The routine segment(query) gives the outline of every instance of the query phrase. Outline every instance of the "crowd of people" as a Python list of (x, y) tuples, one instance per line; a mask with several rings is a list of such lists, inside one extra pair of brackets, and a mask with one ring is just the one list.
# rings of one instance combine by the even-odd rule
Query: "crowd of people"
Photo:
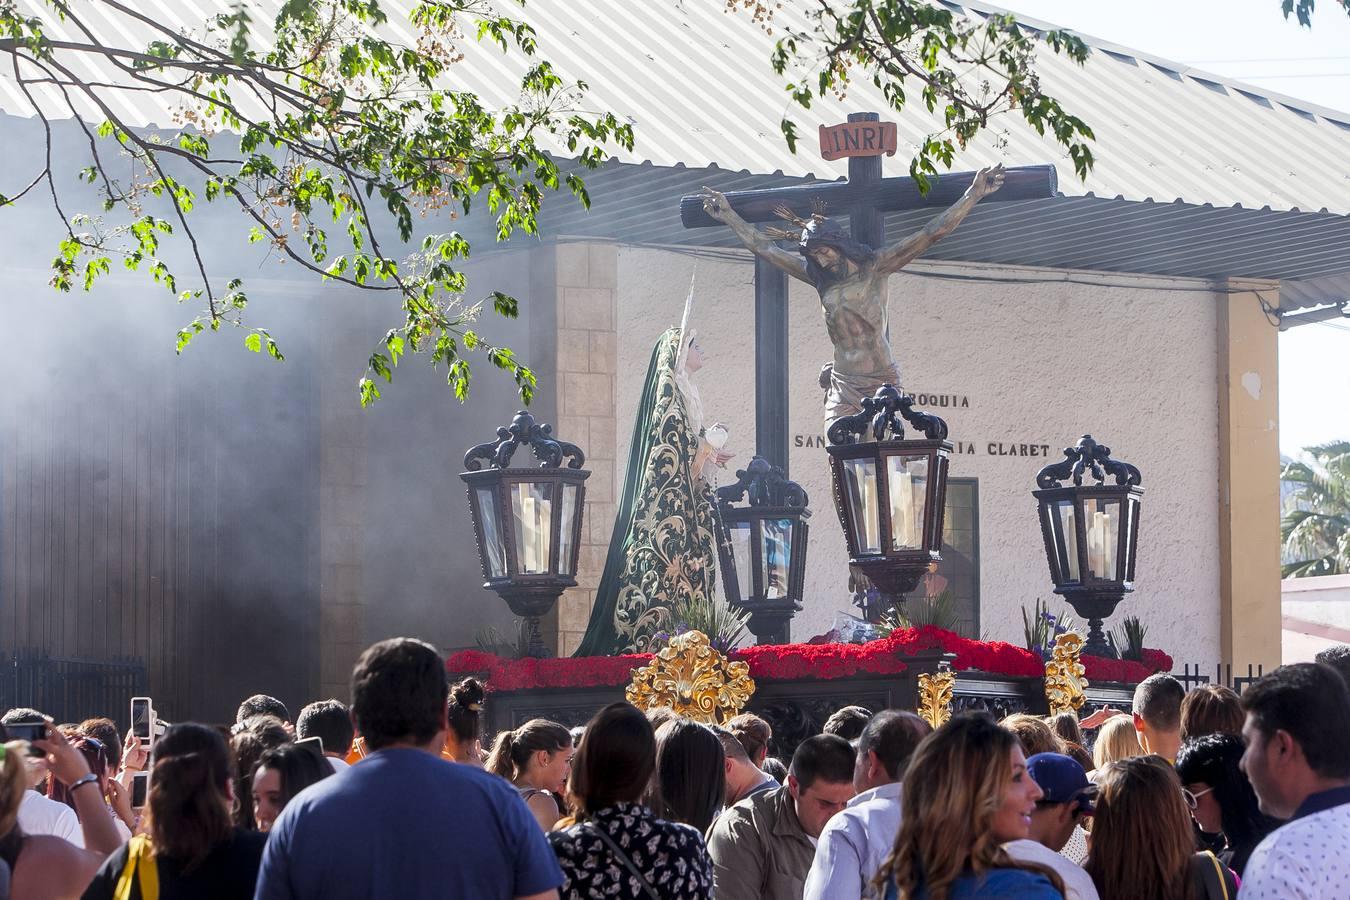
[(97, 900), (332, 900), (378, 898), (718, 900), (963, 900), (982, 897), (1085, 900), (1275, 900), (1350, 897), (1350, 647), (1336, 647), (1314, 663), (1283, 666), (1237, 693), (1215, 684), (1187, 691), (1171, 675), (1154, 675), (1137, 686), (1130, 712), (1103, 709), (1087, 717), (960, 713), (935, 730), (913, 712), (845, 707), (780, 763), (768, 722), (748, 713), (715, 727), (662, 710), (609, 704), (578, 729), (539, 718), (496, 736), (485, 753), (480, 721), (486, 692), (473, 678), (451, 685), (435, 648), (411, 638), (371, 645), (354, 667), (350, 706), (334, 699), (311, 703), (293, 720), (282, 702), (262, 694), (244, 700), (230, 729), (184, 722), (146, 740), (106, 719), (59, 725), (32, 709), (9, 709), (0, 724), (34, 739), (0, 743), (0, 900), (85, 897)]

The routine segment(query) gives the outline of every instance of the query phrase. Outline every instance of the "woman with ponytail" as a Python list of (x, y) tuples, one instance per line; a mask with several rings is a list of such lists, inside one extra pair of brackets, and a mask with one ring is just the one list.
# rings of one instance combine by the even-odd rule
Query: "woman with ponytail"
[(227, 745), (222, 734), (206, 725), (187, 723), (171, 726), (154, 746), (146, 810), (141, 824), (145, 832), (108, 858), (84, 895), (85, 900), (110, 900), (115, 897), (131, 900), (187, 900), (194, 897), (221, 900), (252, 900), (266, 835), (237, 828), (231, 822), (232, 785)]
[(544, 831), (550, 830), (562, 815), (555, 798), (564, 794), (574, 744), (569, 730), (561, 724), (543, 719), (533, 719), (517, 729), (500, 734), (486, 763), (487, 770), (512, 782)]
[(981, 713), (955, 716), (920, 743), (903, 778), (901, 828), (893, 851), (877, 876), (877, 887), (890, 900), (968, 900), (979, 897), (1015, 897), (1021, 900), (1062, 900), (1065, 887), (1057, 874), (1046, 868), (1013, 860), (1002, 847), (1003, 843), (1028, 837), (1032, 812), (1043, 794), (1027, 771), (1024, 753), (1016, 736)]

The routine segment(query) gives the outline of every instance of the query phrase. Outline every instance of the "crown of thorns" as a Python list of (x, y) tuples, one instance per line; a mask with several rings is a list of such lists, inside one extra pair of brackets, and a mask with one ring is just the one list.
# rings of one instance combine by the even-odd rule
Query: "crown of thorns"
[(812, 199), (812, 214), (807, 218), (800, 217), (787, 206), (781, 205), (774, 209), (774, 215), (783, 220), (792, 224), (793, 228), (770, 226), (765, 229), (766, 235), (775, 240), (787, 240), (803, 242), (822, 225), (828, 221), (825, 215), (826, 203), (817, 197)]

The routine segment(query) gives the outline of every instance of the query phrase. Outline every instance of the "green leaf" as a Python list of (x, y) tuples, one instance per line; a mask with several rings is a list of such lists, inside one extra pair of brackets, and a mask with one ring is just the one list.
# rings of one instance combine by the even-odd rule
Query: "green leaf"
[[(603, 165), (616, 148), (632, 150), (636, 136), (631, 122), (588, 101), (584, 82), (569, 83), (539, 51), (537, 35), (528, 24), (472, 0), (425, 0), (412, 5), (410, 19), (428, 41), (454, 34), (457, 28), (529, 60), (515, 87), (519, 102), (491, 102), (453, 86), (449, 57), (379, 26), (387, 19), (381, 0), (284, 0), (269, 23), (254, 23), (256, 5), (235, 0), (203, 24), (188, 19), (138, 45), (123, 36), (140, 28), (115, 8), (97, 22), (98, 34), (65, 29), (63, 39), (116, 55), (163, 86), (155, 100), (182, 112), (183, 119), (159, 133), (129, 128), (116, 103), (96, 127), (97, 137), (117, 141), (116, 154), (88, 155), (76, 164), (81, 181), (94, 185), (103, 216), (60, 223), (82, 231), (59, 242), (50, 279), (56, 290), (93, 289), (117, 257), (128, 272), (143, 272), (183, 303), (201, 304), (199, 319), (173, 332), (177, 353), (208, 328), (242, 327), (247, 350), (284, 359), (272, 335), (245, 322), (250, 302), (235, 274), (267, 257), (317, 277), (396, 295), (403, 320), (376, 355), (360, 393), (364, 405), (379, 398), (375, 383), (392, 381), (392, 370), (410, 354), (427, 353), (432, 364), (445, 363), (455, 396), (466, 398), (473, 369), (457, 342), (482, 305), (461, 306), (467, 281), (458, 261), (470, 257), (470, 244), (457, 232), (421, 241), (424, 254), (410, 256), (400, 244), (413, 242), (415, 212), (461, 217), (477, 202), (494, 218), (498, 239), (537, 234), (546, 198), (563, 189), (589, 207), (585, 181), (572, 166), (565, 172), (545, 147), (565, 146), (583, 170)], [(42, 19), (64, 19), (66, 3), (49, 3), (28, 19), (0, 7), (0, 29), (35, 60), (52, 59)], [(236, 204), (248, 220), (237, 236), (262, 251), (229, 263), (233, 237), (192, 218), (199, 194), (208, 202)], [(513, 379), (523, 400), (532, 397), (534, 377), (509, 348), (496, 346), (491, 325), (479, 325), (466, 342)], [(519, 302), (504, 292), (487, 290), (494, 313), (507, 319), (519, 316)], [(205, 286), (229, 280), (225, 294), (207, 297)], [(217, 146), (212, 136), (224, 131), (240, 137)], [(191, 270), (194, 284), (180, 290), (176, 278)], [(224, 51), (219, 58), (200, 52), (199, 43)], [(248, 108), (239, 108), (232, 95), (243, 89)], [(332, 45), (334, 23), (340, 23), (341, 43)], [(204, 267), (193, 253), (208, 247)]]
[(378, 387), (375, 382), (368, 378), (362, 378), (359, 382), (359, 390), (360, 404), (362, 408), (366, 408), (379, 399), (381, 395)]

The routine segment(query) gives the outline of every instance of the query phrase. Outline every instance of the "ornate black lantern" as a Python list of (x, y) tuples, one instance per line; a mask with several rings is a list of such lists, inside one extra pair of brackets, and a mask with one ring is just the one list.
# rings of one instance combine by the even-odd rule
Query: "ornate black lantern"
[[(463, 479), (467, 483), (472, 519), (485, 580), (484, 587), (499, 594), (515, 614), (524, 618), (529, 628), (528, 655), (538, 657), (548, 655), (539, 630), (539, 618), (547, 613), (564, 589), (575, 586), (584, 505), (585, 481), (591, 474), (581, 468), (585, 458), (578, 446), (552, 438), (551, 425), (537, 424), (529, 412), (519, 411), (510, 425), (497, 428), (498, 441), (479, 444), (465, 453)], [(528, 445), (539, 465), (535, 467), (511, 467), (512, 457), (520, 445)]]
[[(864, 612), (869, 621), (877, 621), (882, 611), (902, 602), (904, 595), (914, 590), (932, 563), (940, 560), (948, 463), (953, 444), (947, 442), (947, 424), (939, 417), (913, 410), (913, 398), (886, 384), (871, 398), (864, 398), (859, 413), (836, 420), (827, 431), (835, 500), (847, 542), (851, 566), (875, 585), (880, 595), (880, 604), (866, 604)], [(905, 440), (902, 419), (924, 434), (924, 440)]]
[[(1102, 624), (1133, 586), (1142, 488), (1140, 471), (1133, 466), (1110, 458), (1110, 449), (1084, 434), (1075, 447), (1064, 449), (1065, 461), (1043, 467), (1035, 478), (1040, 489), (1033, 492), (1038, 502), (1041, 527), (1055, 592), (1065, 597), (1077, 614), (1089, 621), (1089, 633), (1084, 653), (1112, 658), (1117, 655), (1103, 634)], [(1084, 474), (1090, 475), (1096, 483), (1083, 486)], [(1115, 484), (1105, 484), (1107, 474), (1114, 476)], [(1072, 478), (1071, 487), (1060, 483)]]
[[(760, 644), (789, 643), (791, 618), (802, 609), (801, 603), (810, 515), (807, 493), (766, 460), (756, 455), (745, 470), (738, 470), (736, 483), (718, 489), (718, 546), (725, 598), (729, 604), (750, 614), (749, 628)], [(731, 506), (748, 496), (748, 506)]]

